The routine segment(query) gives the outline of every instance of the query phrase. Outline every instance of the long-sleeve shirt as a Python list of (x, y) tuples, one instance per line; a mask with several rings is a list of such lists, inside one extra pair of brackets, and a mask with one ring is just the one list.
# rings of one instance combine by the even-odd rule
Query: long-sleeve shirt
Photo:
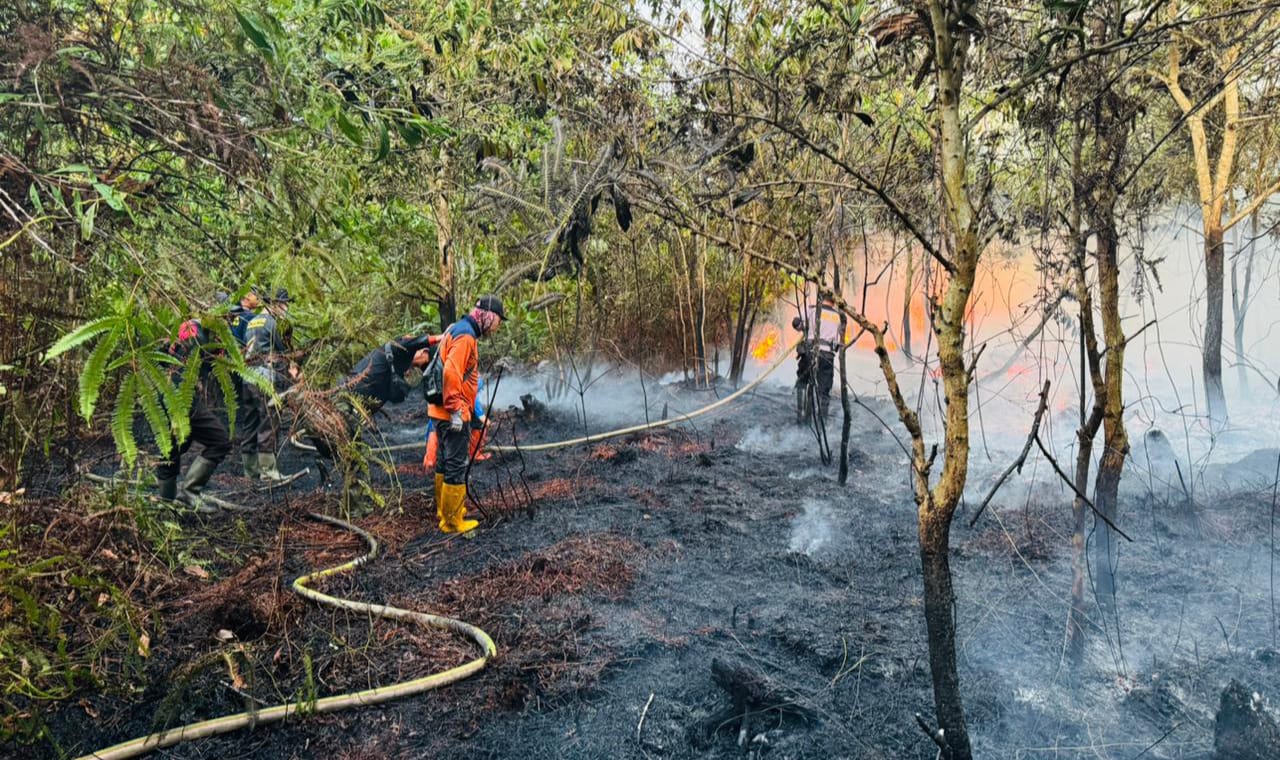
[(439, 345), (440, 356), (443, 366), (443, 405), (429, 404), (428, 415), (433, 419), (448, 420), (454, 412), (460, 414), (464, 421), (470, 420), (478, 391), (478, 345), (479, 327), (469, 314), (449, 327)]
[(249, 320), (245, 334), (246, 346), (245, 353), (246, 359), (256, 364), (266, 364), (274, 367), (282, 361), (276, 355), (287, 351), (287, 346), (279, 331), (277, 321), (274, 316), (266, 310)]

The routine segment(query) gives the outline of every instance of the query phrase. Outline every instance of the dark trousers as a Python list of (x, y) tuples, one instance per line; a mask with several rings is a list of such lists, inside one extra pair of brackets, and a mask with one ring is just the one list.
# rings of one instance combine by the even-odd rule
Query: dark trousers
[(158, 479), (165, 480), (177, 477), (180, 472), (182, 454), (188, 450), (193, 442), (202, 444), (201, 456), (217, 465), (230, 453), (231, 445), (226, 426), (218, 415), (212, 411), (200, 393), (196, 393), (189, 415), (190, 434), (180, 446), (175, 446), (168, 459), (159, 462), (156, 467), (156, 475)]
[(441, 474), (445, 483), (452, 485), (461, 485), (465, 483), (469, 458), (471, 431), (470, 426), (464, 425), (462, 430), (454, 431), (450, 429), (448, 421), (435, 420), (435, 428), (439, 437), (437, 472)]
[(238, 401), (237, 427), (239, 434), (239, 444), (242, 454), (255, 454), (259, 452), (274, 453), (276, 449), (276, 438), (279, 419), (267, 408), (267, 399), (259, 390), (244, 382), (241, 386)]
[(834, 369), (834, 353), (827, 351), (811, 351), (803, 349), (798, 353), (796, 388), (801, 388), (813, 381), (818, 398), (823, 398), (829, 396), (833, 385)]

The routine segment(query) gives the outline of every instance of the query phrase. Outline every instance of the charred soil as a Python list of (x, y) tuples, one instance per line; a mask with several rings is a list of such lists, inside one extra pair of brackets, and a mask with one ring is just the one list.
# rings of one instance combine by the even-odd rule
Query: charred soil
[[(469, 541), (437, 533), (430, 480), (420, 469), (420, 450), (399, 452), (381, 484), (391, 506), (354, 521), (384, 542), (383, 556), (357, 574), (325, 580), (322, 591), (460, 618), (486, 629), (500, 653), (478, 676), (424, 696), (328, 716), (313, 716), (166, 749), (164, 757), (779, 757), (934, 758), (937, 750), (912, 719), (933, 714), (915, 527), (905, 456), (894, 436), (865, 411), (855, 411), (850, 485), (835, 483), (835, 467), (821, 467), (812, 434), (786, 420), (786, 395), (759, 393), (707, 422), (543, 453), (505, 454), (473, 466), (471, 493), (483, 528)], [(1058, 498), (994, 505), (972, 530), (963, 514), (952, 531), (962, 684), (976, 753), (984, 757), (1210, 758), (1219, 693), (1234, 678), (1266, 696), (1280, 693), (1280, 654), (1273, 649), (1268, 500), (1258, 492), (1173, 511), (1131, 499), (1120, 517), (1136, 541), (1122, 549), (1118, 612), (1096, 620), (1084, 666), (1074, 671), (1061, 659), (1070, 585), (1069, 494)], [(34, 746), (0, 746), (13, 757), (76, 755), (163, 728), (282, 701), (319, 697), (425, 675), (475, 656), (468, 641), (309, 604), (288, 591), (293, 577), (364, 552), (355, 536), (305, 520), (306, 512), (336, 512), (337, 497), (308, 476), (284, 492), (259, 492), (231, 474), (219, 473), (213, 488), (254, 511), (199, 518), (172, 514), (184, 538), (163, 557), (135, 532), (132, 505), (95, 518), (61, 518), (46, 530), (60, 549), (111, 563), (148, 638), (146, 655), (44, 711), (50, 740)], [(582, 435), (581, 426), (545, 410), (536, 421), (506, 412), (496, 442), (537, 443)], [(22, 508), (44, 524), (77, 508), (66, 483), (55, 477)], [(419, 436), (420, 412), (405, 408), (381, 424), (392, 442)], [(311, 465), (310, 456), (291, 450), (282, 462), (289, 469)]]

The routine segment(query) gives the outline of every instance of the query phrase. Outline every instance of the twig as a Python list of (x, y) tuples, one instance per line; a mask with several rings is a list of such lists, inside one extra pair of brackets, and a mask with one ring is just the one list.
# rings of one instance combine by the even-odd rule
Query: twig
[(1088, 497), (1076, 487), (1074, 483), (1062, 470), (1051, 453), (1047, 449), (1036, 434), (1034, 440), (1055, 471), (1060, 477), (1071, 489), (1078, 498), (1090, 508), (1092, 512), (1110, 528), (1127, 541), (1134, 542), (1130, 536), (1116, 526), (1114, 522), (1100, 511)]
[(951, 749), (946, 740), (944, 728), (932, 729), (920, 713), (915, 713), (915, 721), (920, 728), (935, 744), (939, 748), (941, 756), (950, 757)]
[(1039, 403), (1034, 416), (1030, 433), (1018, 458), (1006, 468), (979, 507), (970, 521), (969, 528), (973, 527), (997, 492), (1010, 475), (1015, 471), (1020, 473), (1038, 434), (1038, 430), (1047, 407), (1047, 398), (1050, 387), (1050, 380), (1045, 380), (1039, 398)]
[(1183, 722), (1179, 722), (1166, 731), (1163, 735), (1154, 742), (1146, 747), (1145, 749), (1133, 758), (1133, 760), (1138, 760), (1166, 739), (1183, 724)]
[(642, 711), (637, 727), (636, 737), (638, 742), (641, 741), (641, 732), (649, 709), (654, 700), (655, 694), (651, 693)]

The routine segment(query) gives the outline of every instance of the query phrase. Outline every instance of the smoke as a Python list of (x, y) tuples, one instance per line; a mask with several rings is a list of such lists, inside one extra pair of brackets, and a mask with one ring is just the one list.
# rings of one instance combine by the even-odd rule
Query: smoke
[(789, 545), (790, 551), (805, 554), (812, 557), (831, 545), (835, 531), (834, 524), (837, 516), (830, 504), (810, 499), (806, 499), (802, 504), (802, 512), (793, 520)]
[(793, 425), (766, 428), (759, 426), (750, 428), (742, 435), (736, 446), (738, 450), (748, 453), (760, 455), (775, 455), (814, 452), (816, 446), (814, 434), (806, 428)]

